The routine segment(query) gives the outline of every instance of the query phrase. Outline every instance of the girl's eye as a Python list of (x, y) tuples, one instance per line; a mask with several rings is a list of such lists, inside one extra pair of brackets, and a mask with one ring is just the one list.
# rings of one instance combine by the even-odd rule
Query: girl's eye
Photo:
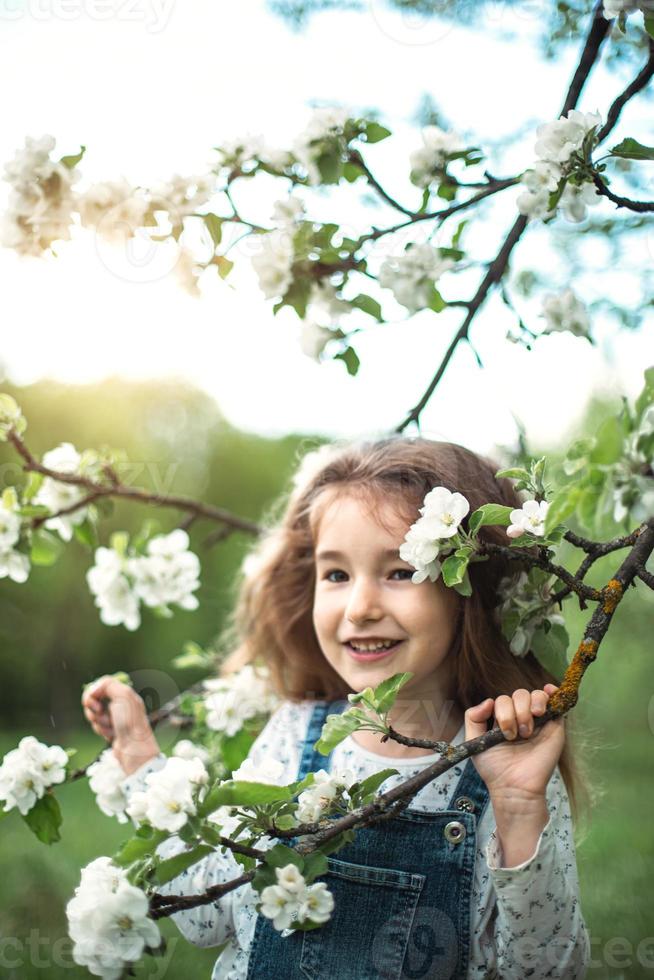
[[(324, 575), (324, 579), (328, 581), (332, 581), (331, 578), (332, 575), (347, 575), (342, 570), (334, 569), (328, 572)], [(398, 568), (393, 570), (390, 574), (394, 575), (398, 573), (406, 575), (412, 578), (413, 570), (409, 569), (402, 568)]]

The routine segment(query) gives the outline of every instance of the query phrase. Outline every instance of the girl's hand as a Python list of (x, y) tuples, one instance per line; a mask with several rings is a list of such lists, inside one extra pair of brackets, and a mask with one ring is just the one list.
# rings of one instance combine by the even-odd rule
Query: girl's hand
[(84, 713), (94, 731), (111, 743), (114, 754), (127, 774), (134, 772), (145, 762), (159, 754), (160, 750), (149, 722), (143, 700), (130, 686), (108, 675), (104, 675), (85, 688), (82, 697)]
[(534, 732), (533, 717), (544, 713), (549, 698), (558, 688), (552, 683), (531, 692), (523, 688), (514, 691), (512, 696), (502, 695), (495, 699), (489, 698), (465, 711), (465, 739), (469, 740), (487, 732), (487, 721), (494, 713), (496, 724), (514, 744), (502, 743), (472, 757), (473, 762), (494, 800), (518, 804), (542, 801), (550, 778), (558, 762), (565, 743), (564, 717), (551, 719)]

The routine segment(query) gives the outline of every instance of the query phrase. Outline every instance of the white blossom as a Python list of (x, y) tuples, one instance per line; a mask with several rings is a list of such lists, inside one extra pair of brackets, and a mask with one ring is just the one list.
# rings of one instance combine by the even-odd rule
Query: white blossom
[(4, 176), (11, 188), (7, 211), (3, 216), (0, 237), (3, 245), (13, 248), (23, 255), (39, 256), (57, 240), (69, 240), (74, 198), (72, 186), (80, 177), (79, 171), (49, 158), (56, 144), (54, 136), (46, 135), (38, 139), (27, 137), (24, 148), (16, 152), (13, 159), (5, 165)]
[(6, 551), (12, 548), (14, 544), (18, 542), (20, 536), (21, 522), (21, 518), (13, 509), (9, 507), (0, 498), (0, 552)]
[[(33, 499), (34, 504), (43, 505), (53, 512), (63, 510), (79, 502), (87, 493), (83, 487), (56, 480), (50, 477), (46, 477)], [(43, 455), (42, 462), (46, 468), (68, 475), (80, 475), (82, 458), (72, 443), (65, 442)], [(81, 507), (71, 513), (45, 520), (45, 527), (58, 532), (62, 539), (68, 542), (72, 539), (74, 526), (80, 524), (87, 518), (88, 507)]]
[(112, 749), (109, 748), (103, 751), (99, 759), (88, 767), (87, 774), (91, 790), (95, 793), (97, 805), (103, 813), (109, 816), (115, 816), (120, 823), (127, 823), (127, 817), (125, 810), (127, 798), (122, 788), (122, 783), (126, 775)]
[(146, 948), (154, 949), (160, 946), (162, 938), (156, 923), (148, 917), (149, 903), (144, 891), (129, 883), (126, 871), (113, 864), (109, 857), (100, 857), (82, 869), (80, 882), (66, 908), (69, 935), (73, 941), (73, 959), (79, 966), (84, 966), (94, 975), (110, 980), (119, 980), (123, 975), (126, 967), (140, 959)]
[(604, 0), (603, 9), (603, 14), (606, 19), (611, 19), (617, 17), (622, 13), (629, 13), (645, 5), (637, 0)]
[(298, 196), (289, 196), (274, 202), (271, 217), (276, 226), (284, 228), (289, 226), (293, 226), (305, 216), (305, 204)]
[(95, 597), (95, 604), (100, 608), (100, 620), (107, 625), (117, 625), (124, 624), (127, 629), (133, 631), (139, 627), (140, 623), (139, 601), (126, 574), (126, 558), (113, 549), (100, 546), (95, 552), (95, 565), (87, 571), (86, 578), (90, 591)]
[(219, 166), (230, 171), (251, 170), (252, 166), (264, 151), (264, 144), (263, 137), (259, 134), (250, 134), (224, 141), (220, 147), (216, 148), (219, 156)]
[(320, 355), (323, 351), (327, 343), (335, 337), (334, 331), (312, 320), (303, 320), (300, 329), (300, 345), (302, 353), (314, 360), (319, 361)]
[(273, 927), (283, 933), (295, 922), (313, 921), (320, 924), (329, 920), (334, 907), (334, 899), (324, 882), (314, 883), (308, 887), (302, 874), (295, 865), (290, 864), (282, 868), (275, 868), (277, 883), (264, 888), (261, 893), (261, 914), (272, 920)]
[(6, 754), (0, 767), (0, 800), (5, 803), (4, 812), (16, 807), (22, 815), (27, 814), (37, 801), (42, 798), (47, 788), (65, 780), (68, 755), (61, 746), (49, 746), (39, 741), (33, 736), (24, 736), (17, 747)]
[(428, 578), (432, 581), (436, 581), (441, 573), (441, 563), (437, 560), (440, 552), (440, 544), (429, 535), (425, 523), (421, 519), (410, 527), (399, 550), (400, 558), (413, 566), (416, 570), (412, 577), (412, 582), (418, 585)]
[(311, 823), (320, 819), (323, 813), (336, 798), (349, 786), (355, 782), (355, 777), (352, 771), (347, 770), (341, 773), (329, 773), (322, 769), (314, 773), (314, 782), (298, 796), (298, 808), (296, 812), (296, 817), (300, 823)]
[(133, 581), (134, 594), (150, 607), (165, 606), (169, 603), (175, 603), (184, 609), (191, 610), (198, 608), (198, 599), (191, 593), (199, 587), (200, 562), (196, 554), (188, 550), (189, 538), (187, 532), (179, 528), (166, 535), (159, 535), (151, 539), (146, 546), (147, 555), (134, 557), (126, 559), (126, 569)]
[(544, 525), (549, 505), (547, 501), (527, 500), (520, 509), (511, 510), (510, 517), (511, 523), (507, 530), (507, 535), (512, 538), (517, 538), (526, 533), (536, 536), (544, 537)]
[(587, 308), (572, 289), (569, 288), (558, 294), (549, 294), (544, 297), (542, 311), (547, 323), (545, 333), (568, 331), (578, 337), (587, 337), (590, 324)]
[(292, 268), (294, 256), (292, 235), (286, 230), (279, 229), (259, 236), (259, 252), (251, 258), (252, 264), (258, 277), (260, 287), (267, 299), (281, 297), (285, 294), (292, 282)]
[(21, 516), (16, 512), (17, 502), (12, 506), (0, 497), (0, 578), (8, 577), (17, 583), (22, 583), (26, 581), (29, 574), (30, 564), (28, 556), (13, 548), (19, 542), (21, 531)]
[(274, 709), (278, 700), (270, 687), (269, 674), (248, 664), (237, 673), (204, 681), (204, 687), (209, 692), (205, 699), (205, 706), (207, 710), (206, 724), (211, 730), (224, 732), (228, 736), (234, 736), (248, 720), (262, 714), (267, 714)]
[(279, 760), (272, 756), (265, 756), (256, 765), (249, 756), (236, 771), (232, 772), (231, 779), (237, 781), (264, 783), (277, 786), (284, 770), (284, 766)]
[(579, 186), (568, 183), (567, 182), (557, 206), (562, 209), (564, 215), (568, 221), (578, 223), (586, 219), (588, 207), (599, 204), (601, 197), (594, 184), (587, 182)]
[(430, 532), (437, 539), (449, 538), (456, 534), (462, 521), (469, 512), (469, 503), (463, 495), (457, 492), (453, 493), (444, 487), (435, 487), (424, 497), (424, 506), (419, 510), (425, 520), (430, 522), (428, 526)]
[(423, 128), (421, 134), (423, 146), (410, 154), (411, 180), (417, 187), (428, 187), (438, 172), (443, 170), (448, 160), (448, 155), (462, 150), (466, 147), (457, 133), (445, 131), (434, 124)]
[(174, 173), (169, 180), (154, 185), (150, 190), (150, 207), (153, 211), (162, 210), (168, 212), (173, 224), (187, 215), (192, 213), (211, 199), (215, 188), (215, 177), (211, 175), (198, 175), (184, 176)]
[(331, 149), (341, 154), (345, 152), (346, 144), (344, 129), (351, 115), (347, 108), (332, 106), (314, 109), (306, 127), (293, 143), (292, 149), (295, 156), (307, 172), (309, 183), (313, 185), (321, 184), (322, 176), (316, 162), (320, 156)]
[(0, 553), (0, 578), (8, 577), (17, 583), (24, 583), (27, 579), (29, 574), (30, 564), (28, 556), (17, 551), (8, 550)]
[(442, 257), (437, 249), (427, 243), (419, 243), (411, 246), (400, 256), (392, 256), (385, 260), (380, 267), (379, 280), (380, 285), (391, 289), (396, 300), (412, 313), (429, 306), (435, 281), (445, 272), (452, 268), (454, 264), (452, 259)]
[(202, 761), (197, 757), (186, 759), (174, 756), (167, 759), (163, 768), (145, 777), (146, 790), (133, 793), (126, 809), (127, 814), (139, 823), (146, 819), (155, 829), (177, 832), (186, 824), (189, 815), (196, 815), (196, 801), (202, 794), (198, 792), (208, 783), (208, 773)]
[(602, 120), (599, 113), (586, 113), (572, 108), (566, 115), (561, 115), (558, 120), (540, 125), (537, 129), (537, 140), (535, 146), (536, 155), (542, 160), (560, 164), (564, 164), (568, 162), (573, 153), (581, 149), (583, 141), (591, 129), (600, 125)]
[(210, 759), (209, 752), (202, 746), (194, 743), (188, 739), (182, 739), (173, 747), (173, 755), (183, 759), (189, 759), (198, 758), (204, 764), (208, 763)]
[(126, 180), (122, 178), (118, 180), (101, 182), (91, 186), (79, 199), (78, 208), (82, 225), (96, 230), (106, 241), (116, 244), (122, 244), (134, 236), (138, 228), (143, 226), (148, 208), (148, 201)]

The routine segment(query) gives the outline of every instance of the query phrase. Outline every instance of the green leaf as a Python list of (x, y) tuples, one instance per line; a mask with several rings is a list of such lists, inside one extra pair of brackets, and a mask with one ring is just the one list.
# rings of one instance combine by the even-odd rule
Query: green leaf
[[(474, 536), (481, 527), (491, 525), (498, 525), (504, 527), (508, 526), (511, 522), (510, 515), (513, 508), (509, 506), (494, 504), (486, 504), (474, 511), (470, 518), (468, 523), (470, 534)], [(515, 470), (503, 472), (521, 472)]]
[(592, 464), (609, 465), (615, 463), (621, 458), (623, 452), (624, 436), (622, 426), (618, 418), (610, 415), (600, 426), (596, 435), (596, 444), (590, 455), (590, 460)]
[(320, 850), (311, 853), (304, 858), (304, 865), (302, 872), (305, 879), (309, 884), (317, 878), (327, 873), (328, 869), (328, 860), (327, 855)]
[(129, 541), (129, 536), (128, 532), (122, 531), (118, 531), (111, 534), (110, 539), (110, 547), (120, 555), (125, 557)]
[[(27, 504), (17, 509), (17, 513), (23, 517), (27, 517), (46, 516), (50, 514), (50, 509), (44, 505), (33, 505)], [(8, 493), (6, 489), (4, 493)], [(13, 489), (12, 487), (7, 489)]]
[[(627, 138), (611, 149), (611, 155), (626, 159), (643, 160), (654, 160), (654, 147), (645, 145), (632, 138)], [(650, 19), (654, 20), (654, 14)]]
[(158, 845), (168, 835), (163, 831), (158, 831), (154, 833), (151, 833), (149, 837), (137, 836), (132, 837), (126, 842), (112, 859), (118, 865), (122, 867), (127, 867), (135, 861), (153, 853)]
[(53, 794), (46, 792), (25, 815), (22, 815), (23, 819), (40, 841), (49, 845), (60, 840), (61, 836), (59, 831), (62, 821), (61, 811), (58, 802)]
[(399, 690), (403, 686), (410, 680), (413, 675), (411, 672), (400, 672), (384, 680), (375, 688), (374, 695), (374, 702), (376, 710), (381, 714), (385, 714), (394, 705)]
[(61, 158), (59, 162), (70, 169), (74, 168), (81, 160), (84, 155), (86, 148), (84, 145), (80, 145), (80, 150), (78, 154), (72, 155), (67, 155)]
[(349, 709), (342, 713), (328, 715), (322, 729), (321, 736), (313, 747), (323, 755), (327, 755), (342, 741), (361, 726), (362, 722), (360, 713)]
[(98, 545), (98, 538), (97, 531), (93, 523), (87, 518), (81, 523), (73, 526), (73, 532), (76, 539), (82, 544), (86, 546), (93, 551)]
[(443, 562), (442, 569), (442, 576), (445, 585), (449, 587), (462, 583), (468, 564), (468, 559), (456, 557), (456, 555), (452, 555)]
[(235, 263), (223, 255), (214, 255), (209, 264), (216, 265), (220, 278), (225, 279), (233, 267)]
[(349, 345), (345, 350), (341, 351), (334, 355), (333, 359), (340, 359), (345, 363), (349, 376), (356, 376), (360, 366), (360, 360), (354, 349)]
[(578, 487), (566, 487), (557, 492), (549, 504), (545, 521), (544, 530), (544, 535), (548, 536), (553, 529), (558, 525), (564, 523), (569, 516), (575, 512), (580, 496), (580, 492)]
[(587, 531), (594, 533), (596, 526), (596, 521), (598, 514), (598, 510), (603, 490), (603, 485), (592, 485), (583, 489), (580, 494), (580, 498), (577, 507), (577, 514), (582, 524)]
[(199, 668), (206, 668), (212, 665), (214, 658), (195, 642), (191, 641), (186, 641), (183, 646), (182, 652), (172, 659), (171, 664), (178, 669)]
[(437, 313), (441, 312), (442, 310), (446, 308), (447, 304), (442, 297), (439, 291), (438, 291), (435, 286), (431, 288), (428, 304), (428, 308)]
[(364, 172), (358, 164), (348, 161), (343, 166), (343, 176), (348, 183), (352, 183), (365, 174)]
[(60, 539), (53, 534), (39, 528), (33, 535), (30, 554), (30, 559), (33, 564), (39, 566), (51, 566), (56, 562), (63, 549), (63, 545)]
[(391, 135), (391, 131), (377, 122), (371, 121), (366, 123), (364, 131), (366, 138), (366, 142), (371, 143), (375, 143), (385, 139)]
[(233, 806), (252, 806), (284, 801), (292, 799), (293, 793), (293, 786), (279, 786), (254, 782), (226, 780), (213, 788), (202, 802), (199, 808), (199, 816), (205, 816), (222, 805)]
[(267, 850), (265, 860), (268, 865), (273, 868), (282, 868), (291, 863), (302, 870), (304, 863), (304, 859), (296, 850), (281, 843), (279, 843)]
[(334, 184), (338, 182), (342, 174), (342, 160), (339, 151), (334, 149), (327, 152), (322, 152), (315, 162), (320, 174), (322, 182), (326, 184)]
[(645, 29), (649, 36), (654, 40), (654, 14), (649, 14), (645, 13), (644, 19), (644, 23)]
[(548, 211), (554, 211), (556, 208), (561, 198), (568, 178), (564, 177), (559, 182), (556, 189), (550, 193), (548, 201)]
[(461, 582), (453, 584), (453, 588), (456, 592), (465, 597), (472, 595), (472, 588), (469, 575), (467, 568)]
[(161, 885), (175, 878), (192, 865), (198, 862), (208, 854), (213, 852), (213, 848), (205, 844), (202, 844), (195, 847), (190, 851), (186, 851), (164, 860), (157, 865), (155, 873), (157, 883)]
[(398, 770), (392, 768), (388, 768), (375, 773), (358, 783), (355, 795), (356, 799), (356, 805), (359, 805), (369, 797), (374, 795), (385, 780), (393, 775), (398, 774)]
[(246, 758), (256, 736), (253, 732), (243, 727), (239, 732), (232, 736), (226, 736), (222, 739), (221, 746), (221, 753), (224, 764), (231, 772), (237, 770)]
[(29, 501), (34, 497), (40, 488), (45, 478), (43, 474), (31, 471), (28, 475), (27, 481), (23, 490), (23, 501)]
[(305, 317), (311, 290), (311, 283), (308, 278), (305, 277), (294, 280), (282, 298), (281, 305), (290, 305), (301, 319)]
[(437, 189), (437, 196), (449, 202), (455, 199), (457, 191), (457, 187), (456, 184), (449, 182), (442, 182)]
[(569, 641), (569, 637), (565, 626), (558, 624), (548, 624), (549, 629), (545, 630), (542, 626), (535, 630), (533, 636), (531, 644), (531, 649), (537, 657), (543, 657), (550, 656), (557, 657), (567, 652)]
[(215, 246), (217, 246), (221, 243), (222, 237), (222, 227), (223, 221), (220, 217), (213, 213), (208, 213), (203, 216), (204, 222)]
[(383, 320), (382, 312), (380, 303), (376, 300), (368, 295), (364, 294), (358, 294), (355, 298), (349, 301), (352, 306), (361, 310), (379, 321)]
[(529, 475), (528, 471), (522, 468), (507, 468), (509, 469), (500, 470), (495, 474), (496, 478), (500, 478), (513, 479), (527, 481), (529, 480)]

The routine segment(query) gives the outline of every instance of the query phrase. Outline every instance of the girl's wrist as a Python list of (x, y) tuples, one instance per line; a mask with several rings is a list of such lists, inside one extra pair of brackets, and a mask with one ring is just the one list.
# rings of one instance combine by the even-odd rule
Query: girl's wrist
[(501, 849), (503, 858), (502, 867), (514, 867), (523, 863), (533, 855), (542, 832), (549, 820), (549, 812), (544, 794), (541, 799), (508, 799), (504, 797), (497, 799), (491, 796), (496, 826), (496, 833)]
[(132, 737), (127, 743), (117, 738), (112, 742), (112, 750), (117, 760), (127, 775), (131, 775), (144, 764), (160, 754), (160, 748), (151, 732), (142, 739)]

